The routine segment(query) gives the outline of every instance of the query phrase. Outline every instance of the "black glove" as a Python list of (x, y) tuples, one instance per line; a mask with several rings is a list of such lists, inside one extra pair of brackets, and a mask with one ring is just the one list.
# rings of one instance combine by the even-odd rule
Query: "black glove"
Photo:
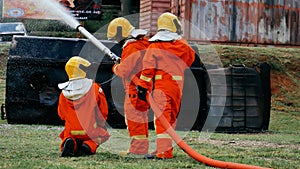
[(120, 64), (121, 58), (115, 58), (117, 59), (113, 60), (115, 64)]
[(138, 99), (145, 101), (148, 101), (146, 99), (147, 89), (144, 88), (140, 86), (137, 86), (136, 88), (138, 92)]
[(114, 62), (115, 64), (119, 64), (121, 59), (121, 58), (116, 55), (117, 54), (111, 53), (111, 58)]

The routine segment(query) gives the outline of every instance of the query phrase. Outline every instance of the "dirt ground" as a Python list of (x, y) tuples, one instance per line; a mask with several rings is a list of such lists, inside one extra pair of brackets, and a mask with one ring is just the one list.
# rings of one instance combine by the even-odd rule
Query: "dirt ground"
[(296, 111), (300, 111), (300, 89), (299, 91), (300, 86), (299, 81), (300, 83), (299, 78), (296, 78), (296, 76), (300, 75), (300, 71), (297, 72), (293, 71), (292, 72), (294, 75), (287, 73), (272, 72), (271, 75), (271, 95), (272, 93), (271, 102), (273, 107), (272, 108), (274, 109), (281, 110), (285, 109), (281, 106), (278, 106), (281, 104), (272, 104), (275, 103), (281, 103), (286, 106), (292, 108), (296, 113)]

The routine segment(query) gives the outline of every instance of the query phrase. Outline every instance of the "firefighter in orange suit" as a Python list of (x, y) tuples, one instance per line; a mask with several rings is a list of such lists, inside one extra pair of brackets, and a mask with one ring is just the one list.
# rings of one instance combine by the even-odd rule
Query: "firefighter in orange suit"
[[(172, 127), (176, 128), (176, 119), (179, 112), (180, 108), (184, 78), (184, 73), (185, 69), (191, 66), (195, 58), (194, 51), (182, 37), (181, 34), (181, 23), (175, 15), (167, 12), (160, 15), (157, 22), (158, 32), (151, 38), (149, 40), (151, 44), (148, 48), (143, 60), (143, 68), (137, 88), (138, 90), (138, 97), (143, 100), (147, 100), (147, 93), (152, 81), (154, 90), (152, 91), (151, 95), (161, 111), (160, 113), (166, 118)], [(156, 143), (156, 150), (155, 154), (156, 158), (173, 158), (172, 147), (172, 140), (156, 116), (154, 123), (157, 136)]]
[(132, 26), (128, 20), (122, 17), (113, 19), (108, 26), (107, 33), (108, 39), (114, 39), (118, 41), (118, 43), (122, 44), (123, 48), (121, 57), (121, 61), (113, 66), (113, 72), (118, 76), (122, 78), (124, 88), (125, 92), (124, 108), (125, 120), (128, 130), (129, 134), (131, 140), (129, 150), (125, 152), (120, 153), (121, 156), (127, 156), (143, 158), (148, 154), (148, 149), (149, 145), (148, 138), (148, 110), (149, 106), (147, 102), (142, 100), (138, 100), (136, 87), (142, 68), (142, 60), (146, 49), (149, 45), (148, 38), (146, 38), (147, 31), (140, 29), (136, 29)]
[(58, 84), (58, 86), (62, 91), (59, 97), (58, 114), (65, 123), (65, 127), (60, 136), (62, 140), (61, 146), (62, 156), (67, 157), (85, 155), (91, 155), (95, 154), (97, 147), (102, 143), (108, 140), (110, 136), (105, 127), (105, 123), (108, 115), (108, 108), (105, 95), (101, 87), (91, 79), (86, 78), (86, 73), (85, 71), (90, 64), (87, 60), (77, 56), (74, 56), (68, 60), (65, 66), (66, 72), (69, 78), (67, 82)]

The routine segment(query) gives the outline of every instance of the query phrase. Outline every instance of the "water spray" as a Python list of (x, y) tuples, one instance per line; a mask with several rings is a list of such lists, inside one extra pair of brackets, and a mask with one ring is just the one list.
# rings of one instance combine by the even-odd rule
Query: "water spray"
[(49, 12), (49, 14), (56, 16), (56, 18), (59, 18), (68, 25), (73, 28), (80, 32), (88, 39), (99, 49), (105, 54), (109, 56), (113, 61), (118, 61), (121, 59), (117, 55), (110, 51), (111, 50), (104, 45), (90, 33), (73, 17), (70, 15), (66, 8), (61, 5), (56, 1), (52, 0), (47, 1), (41, 0), (37, 1), (39, 2), (34, 1), (38, 7), (44, 9)]

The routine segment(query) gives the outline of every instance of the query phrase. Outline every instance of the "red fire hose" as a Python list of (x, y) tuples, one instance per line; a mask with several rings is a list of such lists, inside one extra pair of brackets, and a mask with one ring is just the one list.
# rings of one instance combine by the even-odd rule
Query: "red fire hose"
[(179, 137), (173, 128), (162, 114), (161, 111), (153, 99), (149, 94), (149, 99), (151, 107), (157, 119), (159, 119), (165, 129), (170, 136), (181, 149), (187, 154), (194, 159), (209, 166), (221, 168), (232, 169), (267, 169), (267, 168), (256, 166), (243, 164), (230, 162), (221, 161), (212, 159), (207, 157), (200, 154), (194, 150), (184, 142), (182, 138)]

